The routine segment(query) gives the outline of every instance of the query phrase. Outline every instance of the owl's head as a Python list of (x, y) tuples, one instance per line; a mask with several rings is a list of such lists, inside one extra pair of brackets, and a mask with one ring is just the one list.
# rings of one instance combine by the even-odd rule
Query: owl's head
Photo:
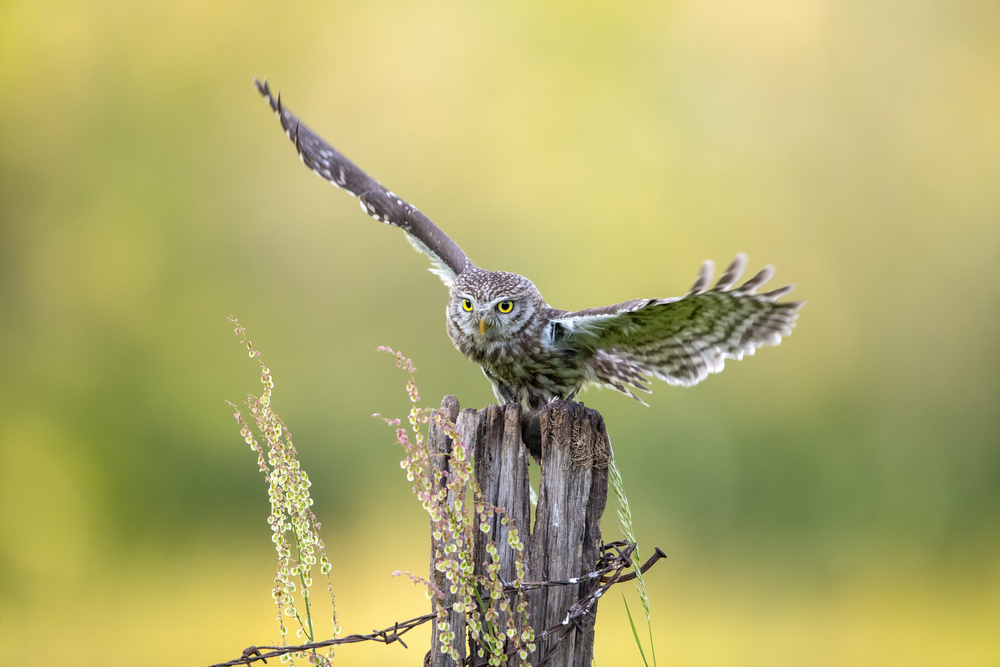
[(467, 340), (481, 342), (509, 339), (526, 327), (543, 302), (535, 285), (528, 279), (517, 274), (501, 271), (493, 272), (471, 267), (456, 278), (452, 285), (448, 311), (449, 331), (454, 334), (461, 333)]

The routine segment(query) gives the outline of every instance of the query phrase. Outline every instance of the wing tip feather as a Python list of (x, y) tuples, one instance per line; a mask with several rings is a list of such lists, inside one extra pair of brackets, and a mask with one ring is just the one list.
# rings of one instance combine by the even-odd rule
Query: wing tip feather
[(742, 252), (738, 252), (735, 256), (711, 291), (716, 292), (720, 292), (728, 290), (743, 274), (748, 264), (748, 256)]
[(708, 258), (702, 264), (695, 282), (692, 286), (688, 293), (689, 296), (701, 294), (706, 291), (711, 281), (714, 271), (714, 262)]
[(775, 267), (769, 263), (763, 267), (760, 271), (737, 288), (731, 291), (737, 294), (753, 295), (757, 289), (767, 283), (773, 276), (775, 272)]

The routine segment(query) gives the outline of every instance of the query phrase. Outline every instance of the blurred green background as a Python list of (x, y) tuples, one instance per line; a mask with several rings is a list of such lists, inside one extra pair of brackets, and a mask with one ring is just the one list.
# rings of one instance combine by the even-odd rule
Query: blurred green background
[[(721, 263), (746, 250), (754, 270), (769, 262), (808, 304), (792, 337), (688, 391), (657, 384), (648, 409), (610, 391), (582, 395), (607, 418), (645, 552), (658, 545), (671, 556), (648, 575), (659, 665), (1000, 665), (1000, 316), (1000, 3), (911, 1), (726, 0), (611, 3), (579, 2), (85, 2), (8, 0), (0, 5), (0, 339), (5, 379), (0, 385), (0, 636), (10, 665), (203, 665), (236, 657), (245, 645), (276, 642), (266, 488), (224, 402), (258, 391), (258, 374), (225, 318), (238, 315), (276, 377), (275, 407), (295, 435), (324, 526), (344, 632), (366, 632), (426, 611), (422, 592), (389, 572), (427, 568), (426, 519), (410, 494), (391, 431), (370, 414), (405, 415), (404, 375), (375, 346), (390, 345), (413, 357), (426, 403), (453, 392), (467, 408), (494, 400), (480, 372), (453, 349), (444, 332), (445, 290), (399, 233), (362, 215), (356, 202), (305, 171), (250, 79), (267, 76), (289, 107), (345, 153), (437, 221), (481, 266), (528, 274), (551, 304), (569, 309), (686, 291), (706, 257)], [(640, 664), (619, 594), (599, 607), (597, 665)], [(420, 665), (428, 634), (401, 646), (345, 646), (337, 658), (345, 665)], [(606, 538), (619, 535), (609, 507)]]

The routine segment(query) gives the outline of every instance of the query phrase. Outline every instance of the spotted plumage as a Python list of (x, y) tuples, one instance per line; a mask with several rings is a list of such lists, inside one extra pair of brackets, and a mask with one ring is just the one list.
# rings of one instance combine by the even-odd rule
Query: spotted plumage
[(711, 284), (714, 266), (706, 260), (691, 290), (685, 296), (662, 299), (636, 299), (613, 305), (570, 312), (548, 306), (531, 280), (509, 272), (485, 270), (474, 265), (456, 243), (422, 213), (374, 180), (292, 115), (271, 92), (267, 84), (255, 80), (256, 87), (272, 107), (303, 162), (324, 179), (360, 198), (361, 209), (377, 220), (403, 229), (409, 241), (432, 259), (433, 270), (451, 290), (446, 313), (447, 333), (458, 350), (482, 368), (500, 402), (518, 402), (528, 409), (536, 409), (555, 399), (573, 399), (581, 389), (593, 385), (609, 387), (639, 400), (634, 391), (647, 391), (650, 376), (674, 385), (690, 386), (723, 369), (725, 359), (741, 359), (763, 345), (776, 345), (791, 332), (803, 302), (778, 302), (791, 286), (760, 294), (755, 292), (771, 278), (774, 268), (767, 266), (743, 284), (735, 286), (746, 267), (746, 255), (738, 254), (715, 285)]

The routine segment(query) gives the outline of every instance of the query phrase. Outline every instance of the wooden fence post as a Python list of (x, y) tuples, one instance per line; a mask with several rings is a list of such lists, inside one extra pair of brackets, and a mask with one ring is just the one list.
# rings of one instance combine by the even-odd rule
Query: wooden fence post
[[(590, 573), (596, 568), (601, 543), (600, 522), (607, 499), (609, 444), (602, 416), (578, 403), (558, 401), (537, 412), (522, 415), (520, 405), (490, 406), (480, 411), (468, 409), (458, 413), (458, 401), (448, 395), (441, 404), (451, 419), (457, 418), (458, 430), (475, 458), (475, 476), (487, 504), (503, 508), (522, 536), (528, 582), (562, 581)], [(537, 635), (536, 650), (527, 658), (532, 666), (591, 667), (597, 603), (587, 615), (563, 626), (572, 605), (597, 584), (590, 579), (579, 584), (538, 588), (528, 593), (529, 622)], [(500, 553), (500, 577), (505, 581), (514, 580), (515, 554), (506, 542), (510, 524), (494, 515), (489, 533), (477, 533), (474, 550), (477, 574), (483, 574), (487, 543), (494, 542)], [(530, 525), (530, 494), (528, 472), (530, 454), (540, 461), (541, 477), (534, 523)], [(454, 667), (456, 662), (440, 653), (437, 632), (432, 630), (431, 667)], [(429, 435), (432, 452), (444, 454), (451, 452), (451, 441), (434, 427)], [(456, 632), (455, 646), (464, 646), (465, 621), (452, 617), (452, 630)], [(462, 651), (463, 664), (479, 665), (474, 651)], [(431, 577), (436, 582), (439, 574), (433, 569), (433, 543)]]
[[(447, 473), (449, 467), (453, 444), (452, 440), (431, 420), (428, 435), (428, 445), (435, 469)], [(437, 570), (435, 566), (435, 554), (439, 543), (434, 537), (434, 529), (432, 524), (431, 535), (430, 566), (430, 580), (439, 590), (444, 592), (444, 598), (440, 603), (444, 608), (457, 602), (458, 596), (449, 591), (449, 583), (444, 573)], [(448, 620), (456, 640), (452, 643), (459, 655), (458, 665), (463, 665), (466, 657), (465, 618), (461, 612), (451, 611)], [(431, 622), (431, 648), (428, 655), (430, 667), (452, 667), (456, 665), (452, 657), (441, 652), (441, 643), (436, 623)], [(449, 420), (455, 423), (459, 413), (459, 403), (455, 397), (449, 395), (443, 399), (441, 407), (446, 413)], [(449, 492), (447, 502), (449, 506), (454, 506), (454, 494)], [(439, 486), (444, 488), (446, 480), (443, 476)]]

